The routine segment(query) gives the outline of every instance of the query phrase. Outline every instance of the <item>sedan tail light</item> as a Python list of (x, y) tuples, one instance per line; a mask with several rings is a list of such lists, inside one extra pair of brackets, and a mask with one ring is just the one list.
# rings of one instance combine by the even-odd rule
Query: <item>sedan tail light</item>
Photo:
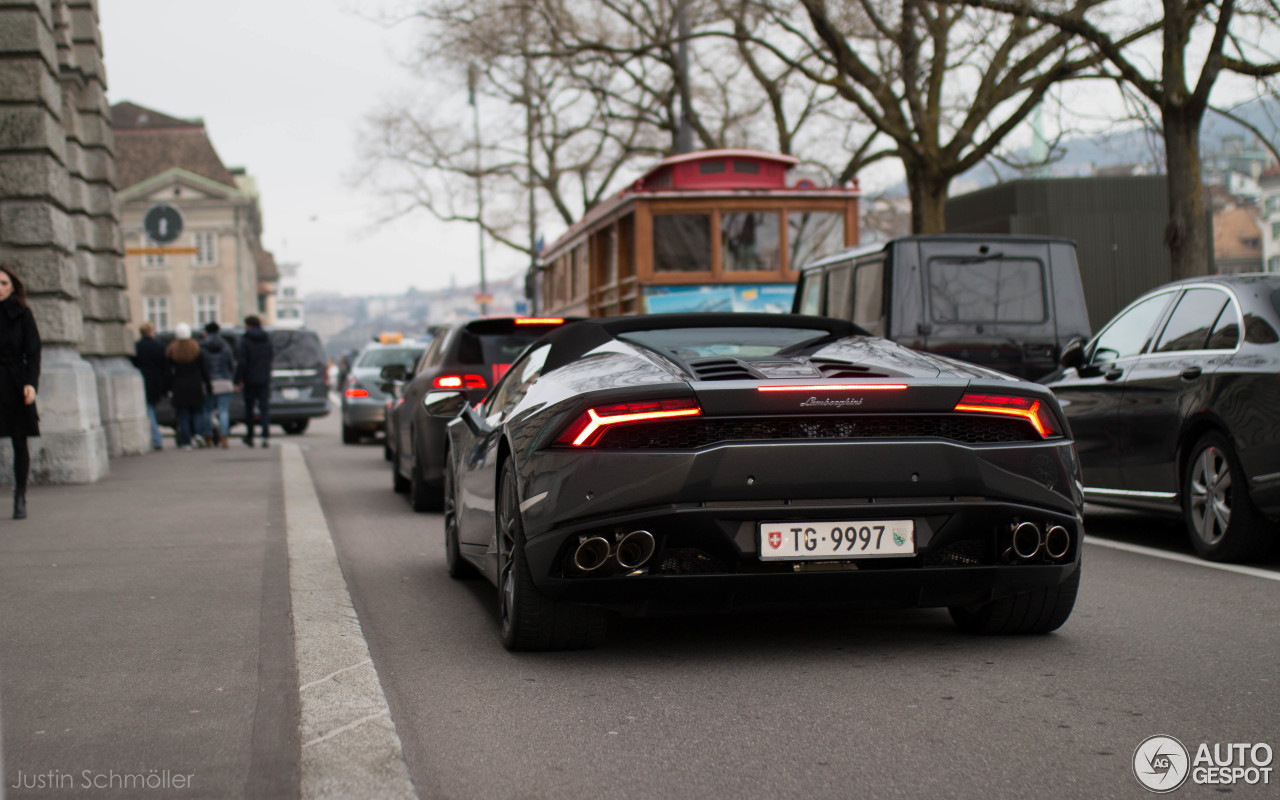
[(360, 388), (347, 388), (344, 393), (347, 398), (359, 399), (369, 397), (369, 393), (366, 389)]
[(1027, 420), (1036, 430), (1043, 439), (1057, 434), (1052, 413), (1040, 400), (1015, 396), (983, 394), (965, 394), (954, 408), (956, 412), (991, 414), (1017, 417)]
[(610, 426), (672, 418), (692, 417), (701, 415), (701, 410), (696, 400), (690, 398), (615, 404), (591, 408), (578, 417), (557, 440), (558, 444), (580, 447), (589, 447), (595, 445)]
[(483, 376), (475, 374), (452, 374), (437, 376), (433, 382), (433, 388), (440, 389), (487, 389), (487, 383)]

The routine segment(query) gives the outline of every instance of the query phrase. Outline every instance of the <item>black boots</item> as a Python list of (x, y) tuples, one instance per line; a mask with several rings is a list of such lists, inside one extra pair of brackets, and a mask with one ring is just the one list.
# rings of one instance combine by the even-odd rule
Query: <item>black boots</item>
[(13, 519), (23, 519), (27, 518), (27, 514), (24, 490), (15, 490)]

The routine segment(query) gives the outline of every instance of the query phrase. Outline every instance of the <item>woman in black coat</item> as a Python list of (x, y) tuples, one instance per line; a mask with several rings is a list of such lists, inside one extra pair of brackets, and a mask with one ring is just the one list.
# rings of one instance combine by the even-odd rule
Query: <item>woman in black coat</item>
[(204, 395), (211, 392), (210, 377), (198, 342), (193, 339), (190, 326), (185, 323), (181, 323), (175, 327), (175, 339), (166, 347), (165, 356), (168, 367), (167, 382), (178, 424), (177, 438), (179, 449), (192, 450), (192, 432), (199, 424), (204, 407)]
[(0, 264), (0, 436), (7, 436), (12, 440), (15, 489), (13, 518), (24, 520), (27, 516), (25, 494), (30, 468), (30, 459), (27, 438), (39, 435), (38, 415), (35, 403), (40, 371), (41, 344), (35, 320), (27, 304), (25, 289), (21, 281), (9, 266)]

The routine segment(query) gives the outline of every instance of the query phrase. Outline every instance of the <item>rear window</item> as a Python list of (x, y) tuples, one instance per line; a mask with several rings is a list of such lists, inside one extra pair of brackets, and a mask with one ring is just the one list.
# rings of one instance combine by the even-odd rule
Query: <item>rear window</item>
[(684, 328), (638, 331), (619, 334), (619, 339), (648, 347), (679, 360), (685, 360), (711, 356), (752, 357), (772, 356), (796, 346), (825, 339), (830, 335), (826, 331), (809, 328), (765, 328), (733, 327), (729, 328)]
[(272, 367), (278, 369), (323, 367), (326, 362), (326, 356), (317, 334), (311, 331), (281, 330), (272, 330), (270, 334), (274, 352)]
[(928, 263), (928, 279), (932, 321), (939, 323), (1040, 323), (1046, 320), (1044, 271), (1041, 262), (1031, 259), (987, 258), (980, 260), (950, 257), (934, 258)]
[(412, 348), (406, 347), (380, 347), (365, 351), (358, 360), (356, 366), (361, 367), (379, 368), (391, 365), (401, 364), (411, 368), (420, 356), (425, 348), (421, 347)]
[(509, 320), (485, 320), (468, 324), (460, 333), (458, 352), (458, 363), (470, 365), (509, 365), (533, 342), (546, 333), (557, 328), (559, 324), (516, 324)]

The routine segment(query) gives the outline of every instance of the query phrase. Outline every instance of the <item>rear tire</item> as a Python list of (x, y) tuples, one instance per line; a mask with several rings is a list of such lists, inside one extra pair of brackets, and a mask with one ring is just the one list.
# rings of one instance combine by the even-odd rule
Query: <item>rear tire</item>
[(393, 491), (398, 494), (404, 494), (408, 492), (410, 487), (410, 481), (402, 476), (400, 472), (400, 465), (401, 461), (399, 448), (395, 448), (394, 455), (392, 462)]
[(299, 435), (306, 431), (310, 421), (305, 419), (303, 420), (294, 421), (283, 423), (281, 426), (284, 432), (289, 435)]
[(421, 459), (415, 456), (414, 466), (411, 473), (409, 493), (411, 505), (414, 511), (419, 512), (435, 511), (441, 509), (442, 490), (440, 486), (429, 482), (423, 477), (421, 469)]
[(1056, 586), (1021, 593), (984, 603), (950, 607), (949, 611), (956, 625), (965, 632), (980, 635), (1013, 635), (1044, 634), (1055, 630), (1065, 623), (1072, 611), (1079, 587), (1081, 568), (1077, 568), (1066, 581)]
[(1254, 560), (1264, 555), (1276, 541), (1276, 528), (1255, 507), (1248, 493), (1248, 480), (1227, 438), (1218, 432), (1208, 432), (1197, 441), (1185, 466), (1182, 482), (1183, 520), (1192, 544), (1198, 554), (1207, 560), (1231, 562)]
[(342, 432), (342, 440), (344, 445), (348, 445), (357, 444), (359, 441), (359, 434), (357, 430), (351, 426), (343, 425)]
[(525, 538), (520, 514), (514, 467), (509, 461), (504, 465), (495, 518), (498, 548), (498, 588), (502, 643), (510, 651), (540, 651), (594, 648), (603, 640), (607, 625), (607, 617), (602, 609), (557, 601), (543, 595), (534, 584), (525, 552)]

